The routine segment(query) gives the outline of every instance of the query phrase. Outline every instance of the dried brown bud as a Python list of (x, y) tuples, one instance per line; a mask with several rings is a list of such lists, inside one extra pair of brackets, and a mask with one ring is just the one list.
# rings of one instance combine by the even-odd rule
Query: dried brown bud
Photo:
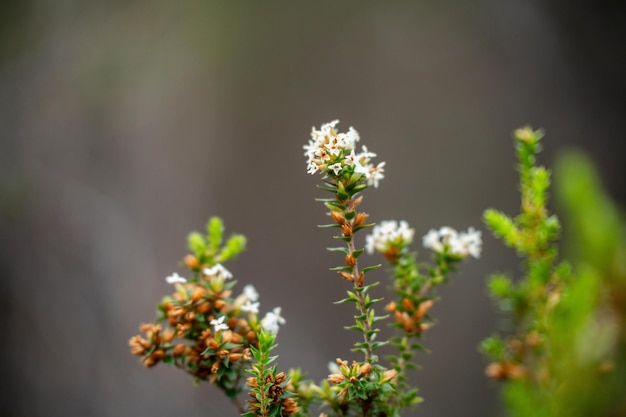
[(229, 327), (229, 328), (234, 329), (239, 323), (239, 319), (236, 317), (232, 317), (228, 319), (226, 323)]
[(352, 236), (352, 228), (349, 224), (345, 224), (341, 227), (343, 235), (348, 237)]
[(399, 254), (400, 256), (400, 251), (397, 247), (393, 246), (390, 246), (386, 251), (382, 253), (385, 258), (391, 263), (394, 264), (398, 262)]
[(351, 267), (354, 267), (356, 264), (356, 260), (355, 256), (351, 253), (347, 255), (346, 254), (345, 260), (346, 264)]
[(177, 344), (172, 351), (172, 355), (174, 356), (178, 356), (182, 355), (185, 351), (186, 349), (186, 345), (182, 344)]
[(215, 340), (215, 339), (212, 338), (207, 341), (206, 340), (206, 345), (211, 349), (216, 351), (217, 350), (220, 348), (219, 342), (218, 344)]
[(510, 363), (506, 368), (507, 376), (508, 378), (513, 379), (520, 379), (524, 377), (526, 373), (525, 369), (522, 365)]
[(390, 312), (395, 312), (397, 307), (395, 302), (393, 301), (386, 305), (385, 309)]
[(526, 344), (530, 347), (536, 347), (541, 344), (541, 337), (537, 331), (532, 331), (534, 332), (529, 333), (527, 337), (526, 338)]
[(365, 276), (364, 272), (361, 272), (356, 282), (356, 286), (360, 288), (361, 286), (362, 288), (364, 284), (364, 280)]
[(338, 384), (344, 381), (345, 379), (346, 378), (342, 375), (340, 374), (330, 374), (327, 378), (328, 382), (329, 382), (333, 384)]
[(143, 365), (147, 368), (149, 368), (155, 366), (157, 362), (152, 356), (153, 355), (149, 355), (142, 360)]
[(402, 306), (404, 309), (405, 310), (413, 310), (415, 307), (411, 300), (410, 300), (407, 298), (403, 298), (402, 301)]
[(296, 401), (292, 398), (287, 398), (283, 400), (282, 400), (281, 404), (283, 408), (282, 412), (283, 416), (287, 416), (286, 417), (290, 416), (299, 412), (301, 408), (298, 405)]
[(354, 282), (354, 280), (353, 275), (345, 271), (338, 271), (338, 274), (344, 279), (350, 282)]
[(210, 303), (209, 301), (205, 301), (201, 303), (196, 307), (196, 311), (201, 314), (205, 314), (209, 311), (210, 307)]
[(195, 319), (195, 313), (192, 311), (190, 311), (185, 314), (185, 320), (189, 322), (194, 321)]
[(490, 378), (494, 379), (498, 379), (503, 378), (504, 374), (503, 368), (502, 364), (495, 362), (490, 364), (486, 367), (485, 371), (485, 375)]
[(181, 316), (185, 314), (185, 309), (181, 306), (175, 306), (167, 313), (172, 317), (177, 317)]
[(191, 269), (197, 269), (200, 265), (199, 260), (194, 256), (190, 254), (186, 255), (183, 261), (186, 266)]
[(416, 313), (416, 317), (417, 319), (421, 319), (435, 303), (431, 300), (427, 300), (425, 301), (424, 301), (420, 304)]
[(252, 388), (257, 388), (259, 387), (257, 381), (258, 380), (254, 377), (248, 377), (246, 381), (246, 385)]
[(164, 343), (169, 343), (173, 340), (175, 335), (175, 331), (172, 329), (165, 329), (167, 330), (163, 331), (161, 338)]
[(229, 361), (231, 362), (235, 362), (239, 361), (242, 357), (243, 355), (240, 353), (230, 353), (229, 356)]
[(382, 381), (385, 382), (394, 380), (398, 374), (398, 373), (395, 369), (391, 369), (386, 371), (383, 373)]
[(280, 373), (276, 375), (275, 379), (275, 383), (280, 384), (284, 382), (287, 378), (287, 376), (284, 372), (280, 372)]
[(360, 196), (358, 197), (352, 201), (351, 208), (353, 209), (360, 205), (362, 203), (363, 197), (364, 196)]
[(214, 302), (214, 306), (217, 310), (221, 310), (222, 309), (226, 306), (226, 302), (220, 299), (219, 299)]
[(129, 341), (129, 345), (131, 348), (131, 353), (135, 355), (142, 355), (145, 353), (145, 349), (143, 345), (142, 341), (146, 341), (140, 337), (142, 336), (136, 335), (138, 336), (133, 336)]
[(158, 349), (153, 352), (151, 356), (153, 356), (156, 360), (160, 360), (164, 358), (165, 357), (165, 353), (162, 349)]
[(372, 369), (372, 365), (369, 363), (367, 362), (360, 366), (358, 372), (362, 375), (367, 375), (370, 371)]
[(367, 214), (363, 212), (360, 212), (356, 214), (356, 215), (353, 222), (353, 227), (359, 226), (363, 224), (364, 224), (368, 217), (368, 214)]
[(220, 367), (220, 363), (221, 362), (217, 361), (215, 362), (214, 362), (211, 368), (211, 373), (215, 374), (219, 368)]
[(206, 295), (206, 290), (200, 286), (195, 286), (194, 290), (192, 291), (191, 298), (192, 302), (195, 303), (197, 302)]
[(224, 359), (230, 355), (230, 352), (228, 350), (224, 349), (218, 352), (218, 356), (220, 359)]
[(233, 332), (229, 342), (238, 344), (242, 343), (243, 339), (243, 338), (239, 333), (235, 333)]
[(344, 225), (346, 222), (345, 216), (340, 212), (336, 211), (331, 211), (330, 214), (331, 217), (334, 222), (340, 225)]

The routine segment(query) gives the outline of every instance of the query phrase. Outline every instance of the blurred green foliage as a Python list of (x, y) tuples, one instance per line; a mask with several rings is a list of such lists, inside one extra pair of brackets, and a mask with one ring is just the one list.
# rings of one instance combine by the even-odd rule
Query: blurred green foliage
[(504, 380), (503, 394), (508, 414), (518, 417), (533, 416), (626, 416), (626, 225), (623, 215), (604, 190), (593, 165), (583, 153), (573, 151), (561, 153), (556, 164), (555, 188), (565, 221), (563, 245), (573, 267), (571, 272), (569, 262), (559, 262), (556, 241), (560, 228), (557, 217), (548, 215), (546, 206), (550, 172), (542, 167), (535, 167), (535, 156), (540, 149), (541, 132), (521, 129), (515, 134), (518, 153), (522, 200), (520, 216), (513, 218), (491, 209), (485, 213), (485, 221), (492, 231), (523, 258), (523, 276), (516, 281), (497, 273), (489, 281), (489, 291), (510, 323), (504, 336), (493, 336), (483, 342), (481, 349), (493, 361), (487, 368), (488, 376)]

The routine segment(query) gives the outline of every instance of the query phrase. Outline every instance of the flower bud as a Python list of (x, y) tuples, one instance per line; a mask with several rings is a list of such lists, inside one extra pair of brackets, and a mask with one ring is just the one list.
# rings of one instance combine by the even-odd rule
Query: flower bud
[(365, 223), (366, 219), (368, 218), (368, 214), (367, 214), (363, 212), (358, 212), (360, 213), (357, 213), (353, 222), (353, 227), (359, 226)]
[(186, 255), (183, 261), (186, 266), (191, 269), (197, 269), (200, 265), (199, 260), (194, 256), (190, 254)]
[(210, 303), (209, 301), (205, 301), (198, 305), (196, 309), (198, 313), (202, 314), (206, 314), (209, 311), (210, 307)]
[(206, 290), (200, 286), (196, 286), (193, 290), (191, 297), (192, 302), (194, 303), (198, 302), (206, 293)]
[(336, 211), (331, 211), (330, 214), (331, 217), (334, 222), (340, 225), (344, 225), (346, 222), (345, 216), (340, 212)]
[(362, 365), (359, 368), (358, 372), (363, 376), (363, 375), (367, 375), (370, 371), (372, 367), (372, 365), (368, 362), (367, 362)]
[(177, 357), (178, 356), (182, 355), (185, 351), (186, 349), (186, 345), (182, 344), (177, 344), (172, 351), (172, 355)]
[(342, 375), (340, 374), (330, 374), (327, 378), (328, 382), (329, 382), (333, 384), (338, 384), (344, 381), (345, 379), (346, 378)]
[(169, 343), (174, 339), (175, 333), (173, 329), (166, 329), (162, 334), (161, 338), (164, 343)]
[(385, 371), (382, 378), (382, 382), (386, 382), (391, 381), (396, 378), (396, 377), (398, 373), (395, 369), (392, 369)]

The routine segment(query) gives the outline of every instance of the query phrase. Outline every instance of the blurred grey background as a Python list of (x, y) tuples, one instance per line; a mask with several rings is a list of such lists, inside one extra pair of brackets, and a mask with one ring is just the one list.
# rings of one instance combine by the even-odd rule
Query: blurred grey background
[[(189, 377), (165, 365), (146, 371), (126, 346), (140, 322), (153, 320), (155, 303), (171, 288), (164, 281), (186, 253), (185, 236), (191, 229), (201, 229), (210, 215), (222, 215), (229, 231), (245, 233), (250, 249), (229, 267), (241, 283), (253, 283), (260, 291), (263, 311), (281, 305), (288, 324), (280, 332), (280, 367), (301, 366), (316, 381), (327, 375), (326, 363), (338, 356), (348, 359), (354, 336), (341, 328), (351, 322), (351, 307), (331, 304), (343, 295), (347, 285), (327, 269), (339, 260), (323, 249), (333, 243), (330, 232), (315, 227), (325, 219), (314, 177), (307, 175), (303, 149), (312, 127), (339, 117), (342, 130), (354, 125), (367, 146), (387, 162), (387, 173), (379, 188), (368, 190), (363, 206), (373, 220), (408, 219), (420, 236), (433, 226), (481, 227), (481, 211), (493, 205), (513, 215), (518, 206), (511, 131), (527, 122), (548, 132), (540, 162), (549, 165), (557, 151), (566, 146), (582, 146), (600, 165), (604, 180), (616, 199), (626, 201), (624, 186), (626, 83), (626, 7), (623, 1), (572, 2), (507, 0), (362, 2), (350, 1), (285, 2), (4, 0), (0, 20), (0, 293), (1, 369), (0, 412), (1, 416), (235, 416), (230, 404), (207, 385), (194, 388)], [(515, 272), (519, 261), (485, 232), (484, 258), (467, 262), (441, 294), (442, 300), (433, 311), (439, 322), (423, 340), (432, 353), (417, 355), (422, 369), (414, 377), (426, 402), (409, 415), (452, 417), (499, 415), (496, 386), (483, 378), (484, 363), (475, 346), (498, 324), (484, 289), (485, 276), (494, 270)], [(385, 280), (384, 270), (370, 276)]]

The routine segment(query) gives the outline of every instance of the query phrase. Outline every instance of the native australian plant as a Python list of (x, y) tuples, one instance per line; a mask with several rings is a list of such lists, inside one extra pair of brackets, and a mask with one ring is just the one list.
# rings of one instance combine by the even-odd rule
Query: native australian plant
[[(352, 351), (354, 356), (347, 359), (338, 358), (330, 365), (330, 375), (318, 384), (305, 379), (302, 371), (279, 372), (272, 354), (279, 326), (285, 323), (278, 307), (258, 320), (259, 306), (257, 292), (249, 285), (236, 297), (232, 295), (235, 283), (222, 264), (243, 250), (245, 239), (236, 234), (222, 247), (223, 227), (219, 218), (209, 221), (207, 237), (195, 232), (189, 238), (190, 255), (183, 259), (191, 277), (175, 274), (165, 279), (175, 285), (175, 293), (165, 298), (159, 306), (160, 314), (155, 324), (141, 325), (146, 337), (134, 336), (130, 342), (132, 353), (142, 356), (145, 367), (150, 367), (161, 361), (179, 367), (194, 376), (197, 381), (207, 381), (222, 390), (246, 417), (289, 416), (310, 416), (314, 408), (323, 408), (322, 416), (392, 417), (421, 402), (416, 388), (409, 385), (408, 371), (416, 367), (415, 353), (424, 349), (421, 343), (422, 334), (435, 322), (428, 313), (436, 300), (436, 286), (446, 282), (458, 263), (470, 256), (479, 257), (481, 250), (480, 232), (473, 229), (460, 233), (449, 227), (430, 230), (423, 238), (423, 245), (434, 252), (432, 266), (419, 264), (411, 247), (415, 232), (405, 221), (387, 220), (378, 225), (368, 222), (368, 215), (361, 210), (365, 190), (372, 186), (377, 187), (384, 176), (384, 161), (375, 165), (371, 160), (377, 156), (364, 146), (357, 152), (358, 133), (352, 127), (345, 133), (338, 132), (336, 120), (313, 129), (308, 144), (304, 146), (308, 173), (321, 175), (322, 184), (317, 187), (330, 195), (319, 199), (327, 210), (330, 223), (320, 226), (336, 230), (335, 238), (341, 245), (328, 249), (341, 255), (341, 264), (331, 269), (347, 284), (346, 295), (337, 302), (355, 305), (354, 323), (345, 328), (359, 334)], [(380, 282), (369, 280), (369, 273), (382, 265), (362, 264), (366, 252), (371, 255), (377, 252), (383, 255), (389, 265), (392, 299), (378, 314), (374, 308), (383, 300), (372, 295), (372, 289)], [(379, 337), (383, 321), (395, 328), (395, 333), (389, 341)], [(357, 242), (357, 233), (370, 228), (363, 248)], [(247, 406), (242, 405), (240, 395), (245, 385), (249, 388)], [(378, 356), (385, 344), (389, 353), (384, 361)]]
[(563, 157), (559, 165), (560, 194), (565, 210), (571, 220), (572, 234), (566, 234), (570, 248), (574, 248), (576, 272), (572, 272), (569, 263), (559, 260), (556, 242), (561, 227), (555, 215), (548, 215), (547, 196), (551, 172), (535, 165), (536, 155), (540, 151), (542, 132), (523, 127), (514, 133), (519, 163), (521, 202), (521, 214), (513, 218), (494, 210), (486, 210), (484, 218), (490, 229), (523, 258), (522, 277), (516, 280), (502, 274), (492, 275), (489, 284), (490, 291), (507, 321), (507, 326), (500, 334), (483, 341), (482, 349), (491, 361), (486, 370), (488, 377), (503, 380), (503, 397), (508, 413), (513, 416), (626, 416), (626, 349), (626, 239), (623, 222), (616, 208), (602, 191), (592, 166), (580, 154)]

